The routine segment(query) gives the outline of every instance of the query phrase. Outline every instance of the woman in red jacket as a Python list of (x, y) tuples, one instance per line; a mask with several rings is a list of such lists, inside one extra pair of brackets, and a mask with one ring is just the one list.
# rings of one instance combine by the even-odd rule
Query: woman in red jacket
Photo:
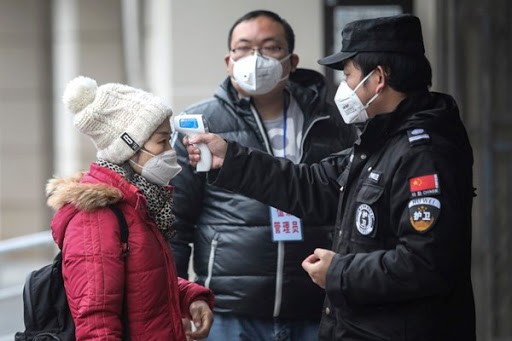
[[(63, 99), (66, 106), (74, 115), (74, 127), (92, 139), (97, 149), (97, 161), (91, 164), (89, 171), (71, 178), (50, 180), (47, 187), (48, 205), (57, 211), (52, 221), (53, 237), (63, 253), (63, 274), (67, 297), (75, 325), (77, 340), (187, 340), (207, 337), (212, 321), (213, 293), (208, 289), (178, 277), (168, 242), (172, 235), (172, 187), (166, 185), (181, 169), (176, 160), (176, 156), (169, 143), (171, 109), (158, 98), (149, 93), (120, 84), (109, 83), (98, 87), (93, 79), (81, 76), (71, 81), (66, 88)], [(115, 205), (121, 209), (128, 224), (129, 235), (127, 256), (123, 258), (123, 251), (117, 217), (107, 206)], [(190, 326), (190, 319), (194, 325), (194, 332), (183, 326)]]

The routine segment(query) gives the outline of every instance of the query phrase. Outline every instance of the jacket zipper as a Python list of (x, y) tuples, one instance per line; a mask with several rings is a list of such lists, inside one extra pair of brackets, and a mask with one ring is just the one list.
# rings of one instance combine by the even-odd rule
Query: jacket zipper
[[(282, 241), (278, 243), (277, 265), (276, 272), (276, 279), (275, 296), (273, 317), (278, 317), (280, 314), (282, 299), (283, 273), (284, 265), (284, 256), (285, 252), (284, 245)], [(259, 116), (255, 108), (251, 104), (251, 112), (252, 112), (261, 134), (262, 134), (266, 149), (269, 154), (273, 155), (268, 138)], [(315, 123), (321, 120), (328, 119), (329, 116), (325, 116), (317, 117), (309, 124), (302, 137), (300, 151), (299, 160), (302, 160), (304, 142), (309, 132)], [(208, 287), (209, 281), (211, 277), (210, 263), (209, 265), (208, 276), (204, 286)], [(210, 253), (210, 262), (213, 262), (212, 255)]]
[(267, 153), (273, 155), (273, 151), (272, 150), (267, 136), (266, 131), (263, 126), (261, 120), (257, 111), (255, 107), (251, 104), (250, 108), (253, 115), (258, 126), (258, 128), (263, 138)]
[(274, 310), (273, 317), (278, 317), (280, 314), (281, 305), (282, 301), (282, 294), (283, 278), (284, 258), (285, 250), (283, 241), (278, 241), (278, 255), (277, 259), (276, 280), (276, 286), (275, 295)]
[(207, 288), (210, 288), (210, 284), (212, 276), (214, 261), (216, 248), (217, 248), (218, 241), (215, 239), (213, 239), (211, 244), (211, 248), (208, 263), (208, 271), (204, 286)]
[[(162, 252), (164, 256), (165, 269), (167, 269), (166, 274), (170, 281), (170, 283), (173, 283), (172, 280), (170, 279), (171, 273), (170, 268), (171, 270), (170, 260), (171, 254), (167, 253), (168, 257), (165, 257), (166, 252), (165, 252), (168, 247), (168, 245), (162, 235), (158, 230), (156, 223), (152, 223), (151, 229), (157, 241), (160, 245), (162, 249)], [(178, 284), (177, 279), (174, 283), (176, 286), (174, 288), (170, 285), (171, 289), (168, 295), (169, 299), (169, 303), (173, 308), (172, 302), (179, 298), (179, 292), (177, 296), (172, 290), (173, 288), (175, 293), (178, 289)], [(176, 324), (175, 320), (171, 319), (171, 322), (173, 330), (177, 330), (179, 328)], [(178, 304), (172, 313), (179, 315), (180, 311), (180, 305)], [(127, 289), (125, 283), (125, 292)], [(125, 332), (129, 330), (127, 327)], [(182, 332), (185, 332), (184, 327)], [(126, 263), (125, 265), (125, 272), (126, 270)], [(128, 318), (128, 316), (125, 317)], [(130, 335), (127, 336), (130, 337)]]
[[(284, 253), (284, 246), (283, 242), (278, 242), (277, 266), (276, 271), (275, 295), (274, 304), (274, 309), (273, 316), (278, 317), (280, 313), (281, 304), (282, 300), (282, 289), (283, 275)], [(251, 111), (254, 117), (264, 141), (266, 149), (269, 154), (273, 155), (273, 152), (270, 146), (266, 132), (263, 126), (259, 116), (254, 106), (251, 105)]]

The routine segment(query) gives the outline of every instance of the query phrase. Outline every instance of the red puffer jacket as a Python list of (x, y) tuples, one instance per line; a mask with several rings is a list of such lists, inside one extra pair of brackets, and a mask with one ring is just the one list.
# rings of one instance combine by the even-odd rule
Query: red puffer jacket
[[(131, 340), (185, 340), (181, 317), (189, 317), (189, 306), (194, 300), (203, 299), (213, 306), (213, 294), (209, 289), (177, 277), (170, 249), (153, 221), (147, 213), (145, 199), (138, 189), (116, 173), (93, 163), (89, 172), (73, 178), (50, 180), (47, 190), (49, 195), (48, 204), (57, 211), (51, 225), (54, 239), (63, 253), (63, 276), (70, 309), (75, 323), (77, 340), (121, 340), (123, 333), (123, 315), (127, 317), (128, 333)], [(129, 230), (129, 254), (124, 260), (117, 217), (107, 206), (114, 203), (123, 211)], [(126, 312), (122, 311), (125, 302)]]

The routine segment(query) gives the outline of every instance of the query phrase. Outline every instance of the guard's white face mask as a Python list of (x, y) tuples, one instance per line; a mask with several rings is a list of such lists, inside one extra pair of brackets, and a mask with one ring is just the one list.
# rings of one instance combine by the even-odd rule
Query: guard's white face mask
[(372, 75), (373, 71), (372, 71), (352, 90), (347, 84), (346, 80), (342, 80), (337, 90), (334, 100), (337, 107), (344, 121), (348, 124), (365, 122), (369, 118), (366, 110), (373, 101), (378, 97), (379, 93), (375, 94), (368, 102), (366, 105), (363, 105), (356, 92), (363, 83)]
[(243, 57), (236, 61), (232, 59), (230, 60), (233, 64), (233, 78), (240, 87), (249, 95), (260, 95), (265, 94), (274, 89), (279, 82), (289, 77), (288, 75), (284, 76), (282, 75), (283, 71), (282, 62), (283, 62), (290, 58), (291, 54), (288, 55), (280, 60), (270, 57), (264, 56), (258, 53), (253, 53), (253, 54)]
[(155, 155), (141, 148), (141, 151), (154, 157), (150, 159), (142, 166), (131, 160), (129, 161), (141, 167), (141, 176), (150, 182), (162, 186), (168, 185), (170, 180), (176, 176), (182, 169), (180, 165), (177, 162), (176, 152), (173, 150), (169, 150), (157, 155)]

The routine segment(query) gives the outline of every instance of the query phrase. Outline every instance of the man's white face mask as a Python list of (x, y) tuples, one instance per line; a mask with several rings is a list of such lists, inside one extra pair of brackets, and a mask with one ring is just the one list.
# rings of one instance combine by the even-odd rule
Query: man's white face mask
[(337, 90), (334, 100), (337, 107), (343, 119), (347, 124), (364, 122), (368, 120), (368, 115), (365, 109), (378, 97), (379, 93), (375, 94), (368, 102), (365, 106), (357, 96), (356, 92), (361, 85), (372, 75), (373, 71), (372, 71), (352, 90), (347, 84), (346, 80), (342, 80)]
[(280, 81), (288, 78), (288, 75), (283, 76), (283, 71), (282, 62), (283, 62), (290, 58), (290, 54), (280, 60), (271, 57), (263, 56), (259, 53), (255, 53), (241, 58), (236, 61), (232, 59), (231, 60), (233, 64), (233, 77), (237, 84), (249, 95), (260, 95), (265, 94), (273, 90)]

